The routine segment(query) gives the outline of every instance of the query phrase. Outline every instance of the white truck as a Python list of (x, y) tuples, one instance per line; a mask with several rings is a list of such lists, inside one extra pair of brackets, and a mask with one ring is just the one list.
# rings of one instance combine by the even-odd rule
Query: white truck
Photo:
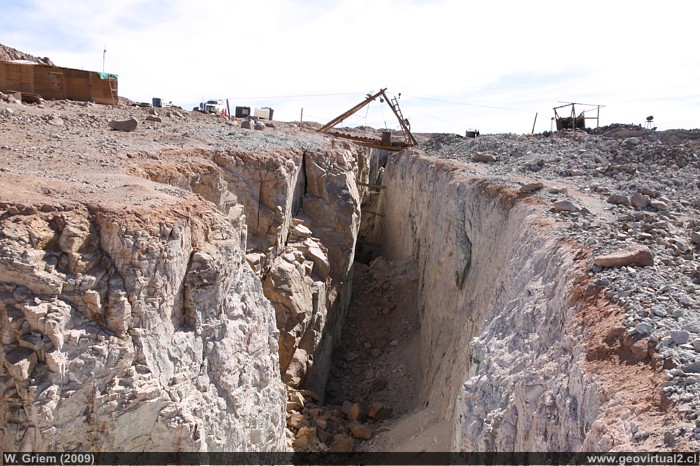
[(214, 113), (219, 115), (228, 116), (227, 108), (225, 100), (220, 99), (218, 100), (208, 100), (203, 106), (203, 111), (206, 113)]

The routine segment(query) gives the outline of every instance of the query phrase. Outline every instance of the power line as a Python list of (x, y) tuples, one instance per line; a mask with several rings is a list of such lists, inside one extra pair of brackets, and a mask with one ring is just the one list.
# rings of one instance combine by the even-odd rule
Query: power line
[(433, 101), (445, 103), (476, 107), (502, 110), (519, 112), (528, 113), (537, 113), (532, 111), (517, 109), (508, 108), (502, 107), (473, 104), (463, 102), (459, 102), (440, 99), (421, 97), (403, 95), (406, 97), (423, 100)]
[(292, 95), (272, 96), (255, 96), (247, 97), (249, 96), (228, 97), (228, 99), (239, 99), (243, 100), (248, 99), (264, 99), (287, 98), (314, 97), (336, 96), (351, 95), (362, 95), (364, 94), (355, 92), (353, 93), (340, 93), (318, 94)]
[(410, 112), (419, 114), (432, 119), (452, 124), (458, 126), (465, 126), (464, 124), (453, 121), (440, 118), (417, 111), (413, 108)]

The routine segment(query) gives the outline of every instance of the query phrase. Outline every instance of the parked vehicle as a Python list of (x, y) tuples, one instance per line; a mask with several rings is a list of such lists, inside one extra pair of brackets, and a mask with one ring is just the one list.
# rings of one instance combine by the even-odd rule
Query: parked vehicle
[(203, 111), (206, 113), (214, 113), (219, 115), (228, 116), (227, 108), (225, 100), (220, 99), (218, 100), (209, 100), (203, 104)]

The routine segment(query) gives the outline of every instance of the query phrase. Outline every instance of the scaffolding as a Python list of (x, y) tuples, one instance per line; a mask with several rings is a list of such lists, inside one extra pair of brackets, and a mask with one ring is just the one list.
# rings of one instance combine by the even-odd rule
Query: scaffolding
[[(555, 116), (556, 128), (559, 131), (566, 129), (586, 129), (585, 120), (596, 120), (596, 127), (599, 127), (600, 108), (604, 107), (604, 105), (592, 104), (587, 104), (571, 102), (562, 102), (564, 105), (553, 108)], [(570, 116), (560, 116), (557, 110), (567, 107), (570, 107)], [(585, 109), (578, 114), (576, 112), (576, 105), (590, 108)], [(595, 116), (587, 116), (586, 113), (596, 111)]]

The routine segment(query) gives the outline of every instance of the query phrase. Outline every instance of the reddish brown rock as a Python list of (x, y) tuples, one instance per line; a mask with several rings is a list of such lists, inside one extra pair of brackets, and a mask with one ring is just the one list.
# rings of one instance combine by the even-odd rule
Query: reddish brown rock
[(360, 420), (364, 419), (365, 415), (364, 411), (360, 403), (354, 403), (346, 414), (347, 419), (353, 421)]
[(368, 440), (372, 438), (372, 431), (366, 426), (356, 422), (352, 422), (349, 426), (353, 437), (357, 439), (364, 440)]
[(392, 415), (392, 409), (385, 406), (381, 403), (375, 402), (369, 405), (367, 412), (367, 416), (372, 419), (377, 420), (382, 420), (386, 419)]
[(484, 154), (477, 152), (472, 157), (474, 161), (489, 162), (496, 162), (497, 160), (498, 159), (494, 156), (489, 154)]
[(544, 188), (544, 184), (541, 182), (533, 182), (535, 183), (531, 183), (523, 185), (519, 190), (520, 193), (527, 193), (540, 190)]
[(343, 434), (336, 434), (333, 438), (334, 443), (328, 451), (333, 452), (353, 452), (354, 443), (353, 438)]

